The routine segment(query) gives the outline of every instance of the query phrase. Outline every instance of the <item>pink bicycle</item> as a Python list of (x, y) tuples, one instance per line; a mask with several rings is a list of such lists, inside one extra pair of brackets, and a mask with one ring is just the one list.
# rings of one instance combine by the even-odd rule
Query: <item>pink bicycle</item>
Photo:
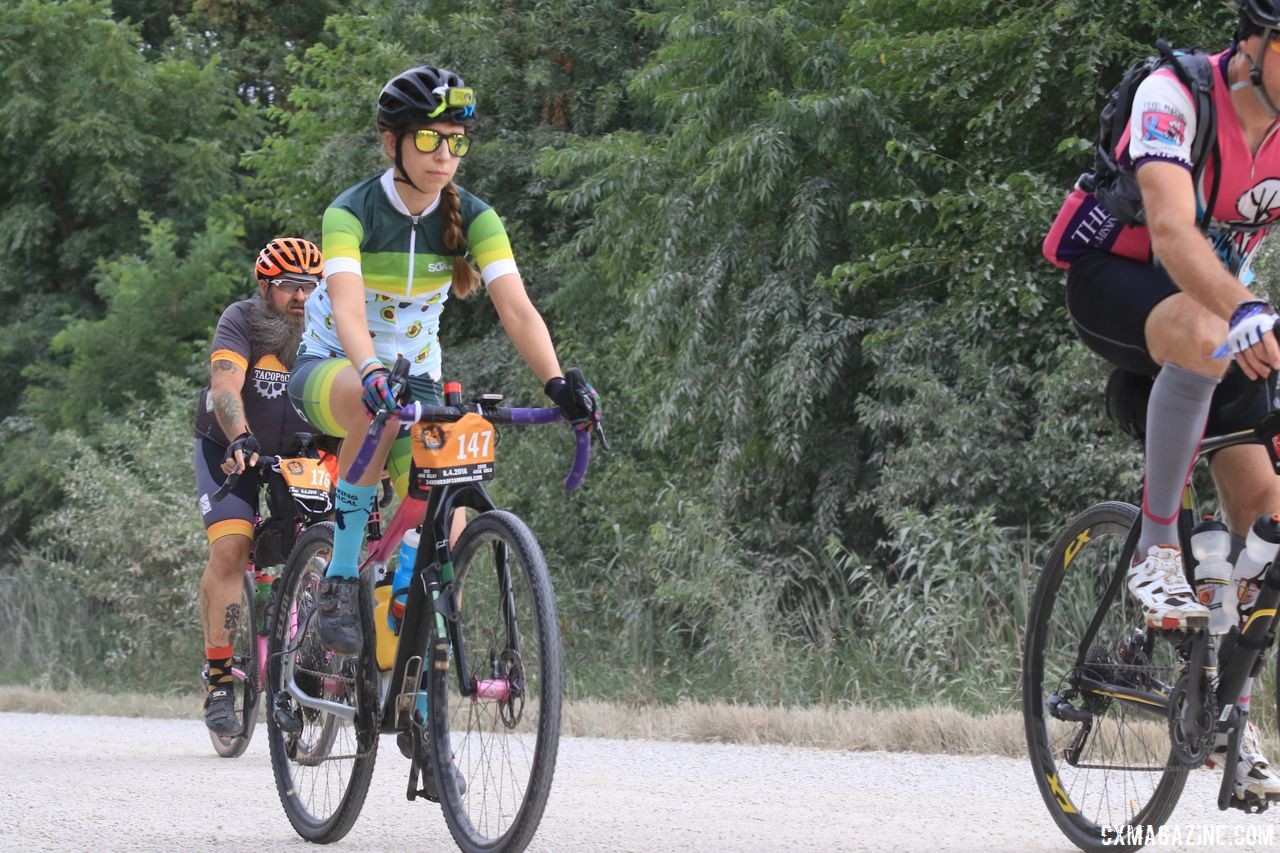
[[(382, 430), (396, 422), (415, 425), (411, 490), (427, 497), (406, 497), (362, 563), (362, 650), (350, 657), (325, 651), (313, 627), (319, 587), (332, 553), (333, 522), (318, 523), (302, 533), (279, 581), (270, 631), (268, 736), (278, 793), (290, 822), (301, 837), (325, 844), (347, 834), (361, 811), (374, 768), (380, 733), (394, 734), (409, 763), (406, 797), (439, 802), (451, 834), (462, 851), (522, 851), (536, 831), (550, 790), (559, 739), (564, 668), (555, 598), (546, 561), (530, 529), (515, 515), (498, 509), (480, 482), (492, 476), (498, 424), (552, 424), (562, 421), (558, 408), (502, 408), (497, 395), (479, 395), (467, 404), (446, 384), (446, 406), (405, 405), (393, 415), (376, 417), (352, 468), (353, 479), (367, 465)], [(398, 630), (392, 634), (386, 616), (385, 570), (411, 526), (422, 530)], [(586, 474), (593, 434), (600, 438), (598, 419), (575, 430), (576, 456), (565, 488), (575, 489)], [(462, 507), (476, 511), (456, 542), (450, 542), (451, 518)]]

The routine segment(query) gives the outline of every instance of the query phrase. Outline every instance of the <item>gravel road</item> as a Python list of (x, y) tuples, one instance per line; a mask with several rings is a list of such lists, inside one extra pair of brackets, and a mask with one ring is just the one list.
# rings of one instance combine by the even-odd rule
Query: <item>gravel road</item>
[[(571, 738), (562, 741), (551, 799), (531, 851), (906, 851), (1073, 850), (1047, 815), (1026, 762), (1012, 759), (837, 752), (787, 748)], [(303, 847), (279, 805), (268, 760), (265, 727), (260, 727), (247, 755), (233, 761), (215, 757), (201, 722), (0, 713), (0, 850), (272, 850)], [(336, 850), (447, 850), (455, 849), (436, 805), (404, 800), (405, 761), (386, 737), (361, 818)], [(1227, 844), (1193, 844), (1196, 850), (1274, 851), (1280, 843), (1280, 809), (1259, 817), (1213, 809), (1214, 776), (1202, 770), (1194, 775), (1170, 824), (1187, 827), (1185, 840), (1204, 843), (1207, 837)], [(1247, 843), (1250, 831), (1256, 841), (1270, 831), (1275, 844)]]

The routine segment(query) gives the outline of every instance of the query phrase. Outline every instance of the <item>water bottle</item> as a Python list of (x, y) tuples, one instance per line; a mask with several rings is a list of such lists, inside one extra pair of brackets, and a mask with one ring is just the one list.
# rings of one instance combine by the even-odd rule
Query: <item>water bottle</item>
[(254, 618), (256, 632), (260, 635), (266, 635), (266, 619), (269, 595), (274, 578), (269, 574), (255, 570), (254, 589)]
[(1245, 548), (1238, 557), (1232, 576), (1235, 586), (1238, 612), (1243, 614), (1251, 610), (1256, 600), (1264, 572), (1275, 558), (1280, 545), (1280, 514), (1260, 515), (1251, 527), (1246, 538)]
[(1236, 620), (1234, 606), (1227, 592), (1232, 576), (1232, 568), (1229, 558), (1232, 543), (1230, 534), (1225, 524), (1207, 518), (1198, 524), (1192, 532), (1191, 541), (1192, 552), (1198, 562), (1195, 571), (1195, 586), (1198, 599), (1209, 611), (1209, 630), (1211, 634), (1224, 634)]
[(416, 529), (411, 528), (404, 534), (399, 552), (398, 564), (392, 583), (392, 598), (388, 614), (388, 624), (397, 635), (403, 619), (408, 590), (412, 579), (414, 566), (421, 535)]

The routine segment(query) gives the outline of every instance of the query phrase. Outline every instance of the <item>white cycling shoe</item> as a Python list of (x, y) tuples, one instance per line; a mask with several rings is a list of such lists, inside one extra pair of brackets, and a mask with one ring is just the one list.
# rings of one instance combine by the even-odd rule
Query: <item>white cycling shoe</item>
[[(1280, 800), (1280, 776), (1271, 769), (1269, 760), (1260, 752), (1257, 728), (1250, 721), (1242, 738), (1233, 792), (1236, 798), (1242, 800), (1252, 797), (1261, 799)], [(1219, 768), (1225, 759), (1226, 743), (1223, 737), (1224, 742), (1215, 746), (1205, 763), (1208, 767)]]
[(1185, 577), (1180, 549), (1172, 546), (1157, 545), (1150, 547), (1147, 559), (1130, 567), (1126, 583), (1134, 598), (1142, 607), (1147, 624), (1152, 627), (1167, 630), (1207, 627), (1210, 612), (1198, 599)]

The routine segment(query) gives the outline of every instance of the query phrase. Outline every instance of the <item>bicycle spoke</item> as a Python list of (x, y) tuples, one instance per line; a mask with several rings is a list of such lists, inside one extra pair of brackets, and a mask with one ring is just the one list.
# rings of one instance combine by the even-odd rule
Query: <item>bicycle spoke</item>
[[(364, 682), (374, 671), (372, 661), (336, 655), (324, 649), (315, 631), (313, 614), (318, 601), (318, 586), (325, 573), (331, 548), (332, 526), (323, 523), (308, 529), (295, 547), (280, 581), (283, 587), (277, 609), (271, 643), (273, 689), (300, 724), (300, 731), (282, 729), (273, 716), (269, 730), (273, 769), (282, 803), (295, 829), (307, 840), (329, 842), (343, 837), (359, 814), (372, 772), (377, 746), (373, 707), (377, 692)], [(357, 712), (353, 721), (302, 704), (307, 697), (353, 707)], [(372, 655), (371, 622), (366, 618), (366, 658)], [(301, 697), (290, 692), (285, 674), (290, 667)]]
[(433, 679), (432, 730), (436, 764), (453, 768), (465, 783), (465, 792), (446, 790), (442, 799), (451, 831), (463, 849), (522, 847), (532, 835), (545, 804), (555, 760), (563, 679), (558, 630), (550, 584), (541, 554), (524, 525), (507, 513), (489, 512), (474, 520), (457, 544), (455, 563), (460, 590), (459, 653), (449, 660), (450, 668), (465, 660), (467, 672), (436, 672)]
[[(1187, 770), (1170, 765), (1172, 749), (1167, 724), (1168, 686), (1178, 680), (1178, 655), (1172, 644), (1149, 634), (1140, 609), (1123, 588), (1116, 589), (1113, 582), (1136, 510), (1123, 504), (1103, 504), (1082, 514), (1066, 528), (1047, 564), (1036, 595), (1025, 655), (1024, 702), (1029, 746), (1042, 794), (1056, 821), (1074, 842), (1087, 849), (1099, 845), (1101, 828), (1141, 823), (1157, 826), (1166, 820), (1185, 782)], [(1086, 648), (1081, 645), (1092, 626), (1096, 628)]]

